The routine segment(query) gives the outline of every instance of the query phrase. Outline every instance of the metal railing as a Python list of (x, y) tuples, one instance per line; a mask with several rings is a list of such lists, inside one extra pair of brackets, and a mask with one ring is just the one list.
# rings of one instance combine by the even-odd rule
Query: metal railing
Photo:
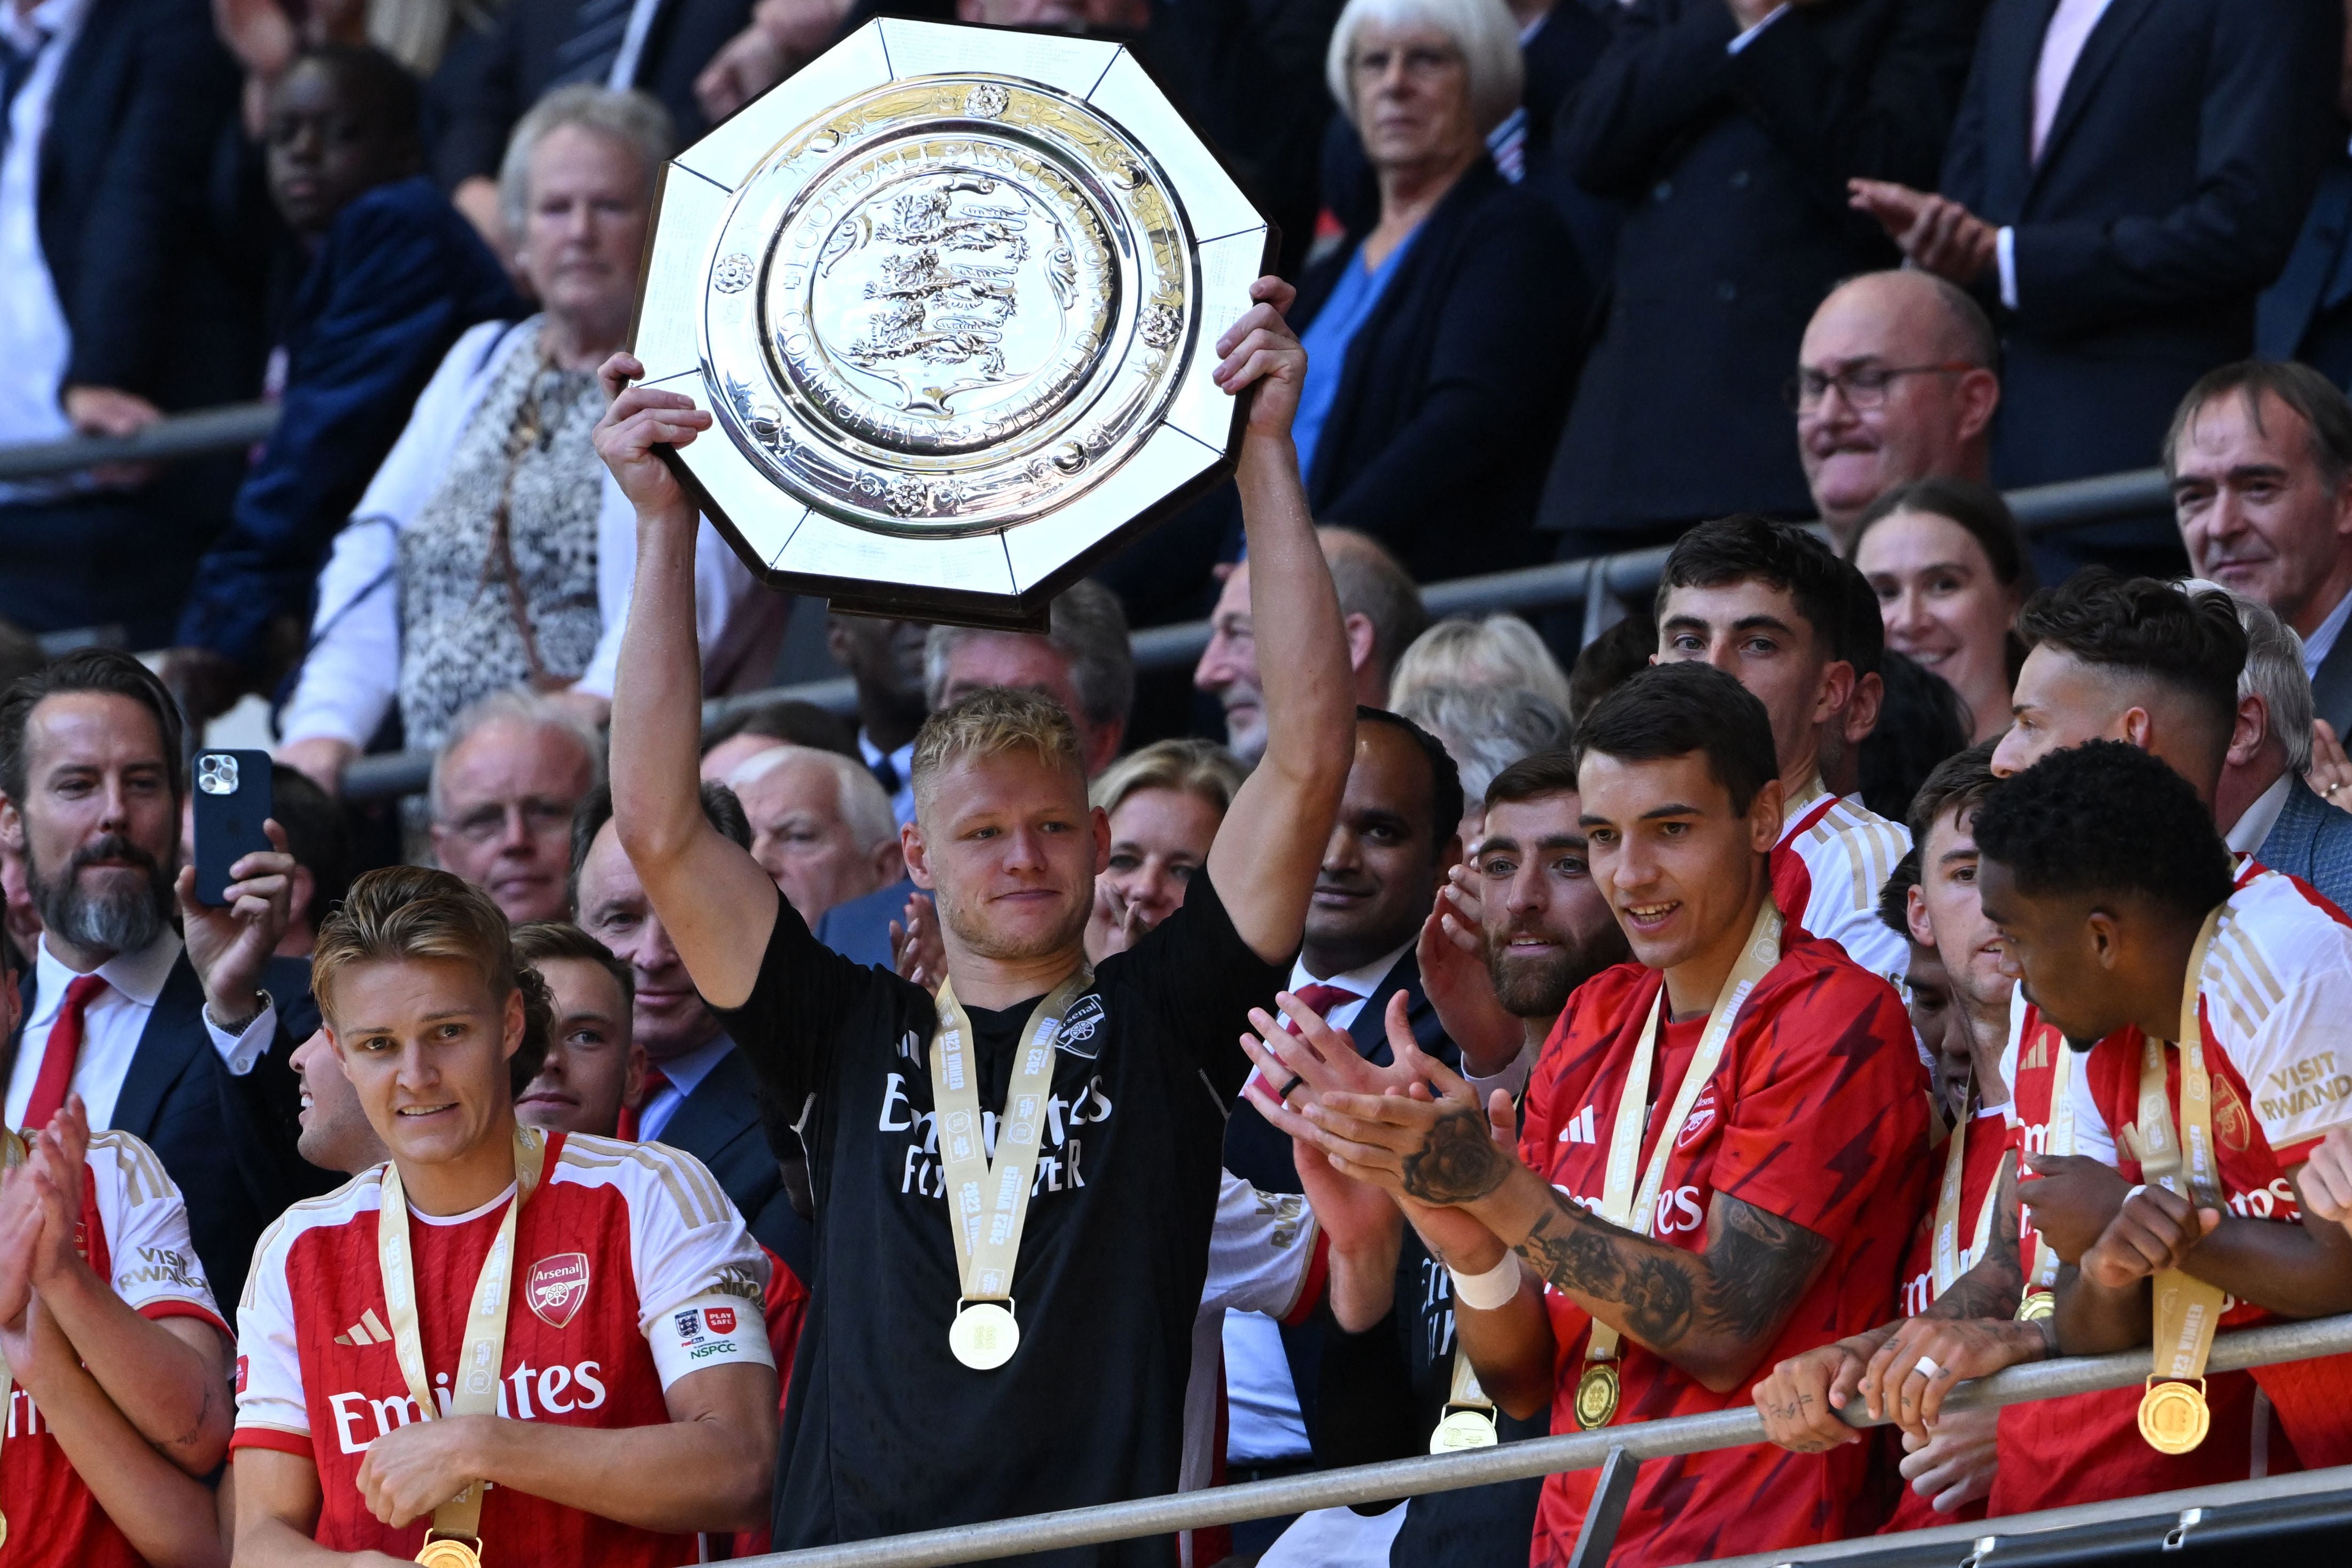
[(45, 442), (0, 447), (0, 480), (13, 481), (74, 472), (117, 463), (156, 463), (247, 446), (268, 437), (278, 422), (280, 409), (274, 404), (255, 403), (228, 405), (168, 416), (128, 437), (73, 437)]
[[(1604, 628), (1613, 603), (1654, 590), (1667, 555), (1664, 546), (1430, 584), (1422, 593), (1433, 616), (1582, 606), (1584, 642)], [(154, 462), (249, 444), (268, 435), (278, 415), (275, 405), (251, 403), (170, 416), (128, 437), (82, 437), (0, 448), (0, 481), (79, 470), (100, 463)], [(2032, 536), (2167, 511), (2171, 502), (2163, 471), (2151, 468), (2013, 490), (2006, 497), (2023, 531)], [(415, 751), (357, 759), (345, 775), (345, 795), (357, 801), (391, 798), (424, 791), (430, 774), (430, 752)], [(855, 711), (855, 688), (845, 678), (745, 693), (705, 704), (706, 727), (772, 701), (797, 699), (845, 716)], [(1132, 637), (1136, 668), (1148, 674), (1195, 663), (1210, 640), (1208, 623), (1201, 621), (1143, 629)]]
[[(1574, 1562), (1580, 1566), (1605, 1563), (1615, 1528), (1609, 1500), (1621, 1511), (1639, 1461), (1764, 1442), (1762, 1417), (1749, 1407), (1511, 1443), (1463, 1453), (1425, 1457), (742, 1559), (743, 1568), (930, 1568), (1199, 1529), (1320, 1509), (1387, 1500), (1577, 1469), (1606, 1467)], [(2105, 1356), (2068, 1358), (2013, 1368), (1963, 1386), (1946, 1401), (1946, 1409), (1980, 1408), (2138, 1385), (2149, 1373), (2149, 1352), (2144, 1349)], [(2221, 1373), (2352, 1351), (2352, 1315), (2261, 1327), (2215, 1338), (2208, 1371)], [(1850, 1426), (1872, 1426), (1857, 1403), (1843, 1415)], [(1784, 1563), (1804, 1554), (1791, 1552), (1773, 1557)]]
[[(1655, 590), (1669, 550), (1662, 546), (1428, 584), (1422, 591), (1425, 606), (1433, 617), (1583, 605), (1585, 642), (1599, 633), (1611, 603)], [(2169, 489), (2162, 470), (2153, 468), (2011, 491), (2007, 498), (2021, 529), (2031, 537), (2169, 510)], [(430, 775), (431, 753), (416, 751), (357, 759), (345, 774), (345, 795), (355, 800), (382, 799), (422, 792)], [(845, 678), (753, 691), (706, 703), (705, 728), (773, 701), (796, 699), (845, 716), (855, 713), (855, 686)], [(1146, 628), (1132, 635), (1132, 648), (1139, 674), (1191, 667), (1210, 641), (1209, 623), (1199, 621)]]

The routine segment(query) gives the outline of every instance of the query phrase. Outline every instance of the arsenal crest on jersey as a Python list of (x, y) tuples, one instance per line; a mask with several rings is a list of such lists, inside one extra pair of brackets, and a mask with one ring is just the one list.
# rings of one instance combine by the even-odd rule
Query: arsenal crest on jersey
[(583, 1301), (590, 1283), (590, 1261), (584, 1253), (576, 1251), (549, 1256), (532, 1264), (525, 1282), (525, 1299), (531, 1311), (552, 1328), (562, 1329), (572, 1320)]

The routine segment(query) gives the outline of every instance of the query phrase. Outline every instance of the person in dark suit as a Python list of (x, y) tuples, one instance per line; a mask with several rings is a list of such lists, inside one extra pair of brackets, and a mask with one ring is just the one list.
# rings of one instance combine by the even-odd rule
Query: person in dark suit
[[(2273, 611), (2251, 596), (2231, 594), (2248, 647), (2238, 685), (2241, 709), (2239, 732), (2232, 741), (2214, 797), (2214, 815), (2232, 850), (2251, 855), (2265, 868), (2300, 877), (2341, 908), (2352, 902), (2352, 816), (2323, 800), (2304, 780), (2313, 763), (2312, 687), (2304, 671), (2299, 641)], [(2247, 708), (2259, 710), (2260, 727), (2248, 734)]]
[(1311, 363), (1294, 435), (1310, 501), (1319, 521), (1357, 530), (1381, 542), (1423, 582), (1521, 565), (1542, 555), (1531, 531), (1543, 450), (1563, 411), (1587, 296), (1569, 230), (1549, 205), (1506, 182), (1488, 155), (1485, 137), (1517, 108), (1524, 70), (1509, 13), (1492, 4), (1444, 7), (1445, 20), (1391, 25), (1360, 2), (1342, 15), (1328, 55), (1329, 89), (1360, 136), (1378, 189), (1377, 207), (1357, 211), (1345, 244), (1304, 276), (1292, 314)]
[[(1416, 943), (1449, 868), (1459, 860), (1463, 794), (1457, 769), (1437, 739), (1391, 712), (1360, 707), (1356, 755), (1339, 816), (1324, 855), (1288, 991), (1377, 1067), (1393, 1063), (1386, 1020), (1400, 1005), (1414, 1040), (1425, 1052), (1454, 1066), (1461, 1061), (1422, 984)], [(1336, 1376), (1352, 1410), (1374, 1401), (1368, 1386), (1394, 1370), (1373, 1337), (1348, 1336), (1327, 1355), (1328, 1331), (1315, 1321), (1286, 1329), (1260, 1315), (1228, 1313), (1224, 1336), (1229, 1406), (1228, 1479), (1265, 1479), (1354, 1456), (1361, 1437), (1321, 1418), (1319, 1395), (1323, 1377)], [(1302, 1192), (1290, 1138), (1268, 1121), (1245, 1093), (1228, 1118), (1224, 1167), (1262, 1192)], [(1261, 1549), (1288, 1521), (1280, 1519), (1235, 1527), (1235, 1550)], [(1502, 1061), (1470, 1063), (1472, 1072), (1496, 1073), (1517, 1058), (1520, 1042), (1514, 1037)]]
[[(1871, 184), (1856, 186), (1855, 205), (1876, 216), (1913, 261), (1997, 302), (2004, 342), (2004, 402), (1995, 430), (1994, 479), (2004, 487), (2029, 486), (2145, 467), (2181, 394), (2205, 371), (2251, 352), (2256, 294), (2278, 276), (2302, 224), (2326, 149), (2340, 14), (2329, 0), (1992, 0), (1945, 163), (1940, 197)], [(2126, 522), (2074, 533), (2064, 554), (2050, 552), (2043, 576), (2057, 581), (2072, 557), (2100, 550), (2138, 569), (2177, 569), (2179, 556), (2160, 524)]]
[[(805, 1193), (805, 1156), (791, 1129), (802, 1108), (763, 1105), (751, 1070), (692, 984), (613, 827), (610, 785), (599, 784), (579, 805), (573, 821), (572, 883), (577, 923), (634, 970), (633, 1037), (646, 1054), (647, 1068), (638, 1100), (622, 1110), (620, 1137), (661, 1142), (696, 1156), (709, 1169), (760, 1242), (807, 1280), (814, 1260), (813, 1235), (807, 1218), (794, 1207), (785, 1164), (799, 1165), (794, 1184)], [(751, 835), (740, 805), (723, 785), (702, 786), (703, 809), (714, 826), (748, 850)]]
[(305, 1164), (298, 1151), (299, 1091), (289, 1058), (317, 1023), (303, 962), (270, 958), (289, 921), (293, 865), (281, 830), (272, 834), (278, 848), (236, 861), (227, 908), (197, 903), (193, 868), (180, 872), (175, 899), (185, 938), (170, 926), (184, 778), (181, 720), (162, 683), (129, 654), (86, 648), (16, 682), (0, 700), (0, 837), (26, 857), (28, 882), (46, 927), (26, 987), (24, 1025), (0, 1053), (7, 1125), (43, 1125), (70, 1092), (83, 1098), (93, 1127), (130, 1131), (151, 1145), (186, 1199), (194, 1243), (218, 1300), (235, 1301), (260, 1232), (290, 1204), (326, 1189), (335, 1178)]
[[(2197, 574), (2266, 607), (2300, 637), (2302, 663), (2323, 732), (2316, 737), (2323, 763), (2341, 763), (2339, 740), (2352, 725), (2352, 656), (2342, 632), (2352, 613), (2352, 401), (2315, 368), (2290, 362), (2248, 360), (2220, 367), (2200, 377), (2181, 399), (2162, 449), (2181, 538)], [(2352, 806), (2352, 784), (2328, 784), (2330, 803)]]
[[(4, 200), (30, 205), (8, 214), (0, 269), (13, 309), (0, 324), (0, 445), (133, 432), (166, 414), (251, 399), (260, 387), (261, 354), (257, 296), (230, 264), (211, 195), (215, 160), (234, 143), (237, 70), (214, 37), (204, 0), (90, 0), (71, 24), (77, 8), (6, 6), (0, 38), (21, 66), (0, 76), (13, 122), (28, 127), (24, 136), (0, 135), (11, 175)], [(134, 647), (167, 645), (191, 565), (219, 525), (244, 464), (242, 453), (219, 453), (149, 474), (77, 476), (0, 485), (0, 616), (36, 632), (110, 625)]]
[(2352, 248), (2346, 240), (2352, 233), (2352, 131), (2338, 123), (2331, 138), (2331, 149), (2300, 233), (2277, 279), (2259, 296), (2256, 305), (2255, 352), (2261, 358), (2279, 360), (2293, 359), (2312, 365), (2340, 387), (2352, 387)]
[(497, 184), (509, 134), (524, 112), (551, 88), (580, 81), (644, 90), (660, 101), (670, 116), (681, 147), (710, 128), (694, 90), (696, 78), (717, 52), (749, 24), (751, 0), (511, 0), (483, 32), (459, 35), (428, 88), (428, 121), (437, 129), (429, 154), (431, 172), (486, 237), (501, 233)]
[[(1615, 37), (1558, 120), (1556, 153), (1586, 189), (1625, 204), (1606, 307), (1543, 495), (1540, 526), (1562, 531), (1562, 557), (1671, 539), (1689, 521), (1741, 510), (1805, 516), (1809, 502), (1780, 394), (1812, 310), (1839, 279), (1891, 262), (1895, 252), (1875, 226), (1842, 211), (1844, 181), (1857, 174), (1924, 183), (1933, 180), (1963, 80), (1979, 0), (1830, 0), (1778, 9), (1768, 0), (1636, 0), (1615, 21)], [(1695, 432), (1703, 432), (1708, 461), (1688, 461)]]
[(235, 501), (230, 525), (200, 563), (179, 627), (170, 679), (199, 717), (225, 710), (242, 688), (265, 685), (296, 650), (319, 561), (398, 436), (417, 396), (457, 334), (476, 322), (526, 313), (502, 267), (421, 170), (417, 84), (392, 57), (373, 48), (331, 45), (303, 54), (270, 89), (264, 136), (271, 200), (302, 260), (278, 336), (287, 358), (279, 422)]

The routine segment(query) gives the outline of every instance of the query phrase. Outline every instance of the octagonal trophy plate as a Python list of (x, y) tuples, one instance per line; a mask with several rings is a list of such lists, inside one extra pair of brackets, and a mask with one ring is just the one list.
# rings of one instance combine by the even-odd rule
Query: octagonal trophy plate
[(648, 384), (687, 392), (715, 416), (715, 428), (667, 457), (709, 518), (761, 580), (855, 611), (987, 625), (1040, 627), (1052, 595), (1101, 557), (1230, 472), (1240, 432), (1240, 402), (1214, 386), (1215, 341), (1242, 312), (1274, 249), (1269, 225), (1128, 48), (1105, 40), (887, 18), (867, 25), (685, 151), (665, 169), (632, 337)]

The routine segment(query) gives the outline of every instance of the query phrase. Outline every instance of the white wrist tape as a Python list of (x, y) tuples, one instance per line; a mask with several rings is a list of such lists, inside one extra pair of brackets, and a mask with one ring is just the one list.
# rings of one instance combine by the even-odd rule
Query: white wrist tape
[(1521, 1275), (1520, 1260), (1516, 1251), (1507, 1251), (1501, 1263), (1491, 1270), (1467, 1278), (1448, 1267), (1454, 1296), (1456, 1303), (1479, 1310), (1496, 1310), (1507, 1305), (1517, 1295)]

